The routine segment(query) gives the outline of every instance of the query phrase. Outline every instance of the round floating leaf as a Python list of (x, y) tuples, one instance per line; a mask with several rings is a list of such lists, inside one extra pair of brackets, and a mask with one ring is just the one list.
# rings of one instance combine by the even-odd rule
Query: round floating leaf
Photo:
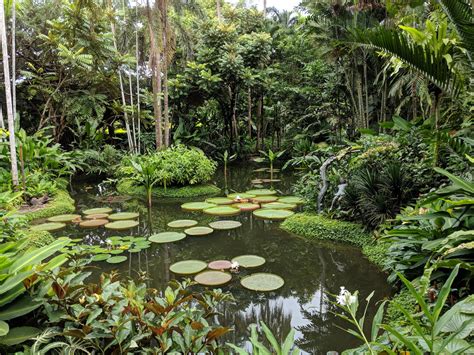
[(265, 189), (253, 189), (255, 190), (250, 190), (245, 193), (250, 194), (257, 196), (262, 196), (275, 195), (277, 192), (273, 190)]
[(284, 285), (284, 280), (279, 276), (274, 274), (268, 273), (255, 273), (257, 274), (252, 274), (241, 279), (240, 284), (245, 288), (256, 291), (271, 291), (276, 290), (280, 288)]
[(185, 261), (180, 261), (175, 263), (170, 266), (170, 271), (176, 274), (183, 275), (189, 275), (198, 273), (205, 269), (207, 265), (204, 261), (196, 260), (183, 260)]
[(206, 199), (206, 202), (218, 205), (229, 205), (235, 202), (231, 199), (226, 197), (216, 197), (214, 198), (210, 198)]
[(218, 206), (216, 204), (204, 202), (191, 202), (189, 203), (185, 203), (181, 205), (181, 207), (183, 210), (192, 211), (200, 211), (209, 208)]
[(203, 212), (210, 215), (221, 216), (232, 216), (240, 214), (240, 209), (234, 207), (228, 206), (216, 206), (218, 207), (214, 207), (203, 210)]
[(158, 233), (151, 236), (150, 235), (149, 241), (157, 243), (165, 243), (178, 241), (183, 239), (186, 238), (186, 234), (182, 233), (174, 232), (161, 232), (163, 233)]
[(131, 253), (135, 253), (142, 252), (140, 251), (144, 249), (140, 248), (131, 248), (133, 249), (129, 249), (128, 252)]
[(93, 214), (85, 215), (85, 218), (88, 219), (107, 219), (109, 216), (109, 214), (105, 213), (99, 213), (97, 214)]
[(122, 220), (124, 221), (119, 221), (108, 223), (105, 226), (105, 228), (113, 230), (123, 230), (133, 228), (139, 225), (140, 224), (136, 221), (130, 220)]
[(102, 226), (103, 226), (109, 223), (109, 221), (105, 219), (93, 219), (89, 220), (83, 221), (79, 223), (79, 226), (83, 228), (96, 228)]
[(113, 221), (128, 220), (130, 220), (135, 219), (139, 217), (139, 213), (131, 212), (120, 212), (118, 213), (110, 214), (108, 218)]
[(296, 204), (296, 205), (305, 203), (303, 202), (305, 201), (301, 198), (296, 196), (282, 196), (284, 197), (279, 197), (278, 202), (286, 203), (291, 204)]
[(62, 215), (59, 215), (51, 217), (47, 219), (49, 222), (53, 222), (68, 223), (72, 222), (73, 220), (81, 217), (80, 215), (76, 214), (66, 214)]
[(108, 214), (113, 211), (112, 208), (106, 207), (102, 208), (98, 208), (88, 209), (82, 212), (86, 215), (99, 214), (104, 214), (102, 213)]
[(194, 279), (197, 282), (202, 285), (209, 286), (219, 286), (225, 284), (231, 280), (232, 278), (231, 274), (224, 272), (211, 270), (213, 271), (205, 271), (195, 276)]
[(111, 256), (111, 254), (97, 254), (99, 255), (95, 255), (92, 259), (92, 261), (97, 261), (95, 262), (102, 261), (109, 259)]
[(260, 206), (259, 204), (247, 203), (241, 203), (239, 204), (234, 204), (233, 206), (240, 209), (242, 211), (252, 211), (256, 210), (260, 208)]
[(114, 250), (110, 250), (109, 253), (114, 255), (121, 254), (125, 251), (121, 249), (112, 249)]
[(184, 231), (187, 235), (194, 236), (201, 236), (211, 234), (213, 231), (213, 229), (208, 227), (198, 226), (200, 227), (194, 227), (187, 229)]
[(106, 261), (111, 264), (115, 264), (123, 262), (127, 260), (127, 256), (115, 256), (108, 258)]
[(208, 268), (214, 270), (221, 270), (230, 269), (232, 265), (232, 264), (230, 261), (226, 260), (215, 260), (217, 261), (213, 261), (208, 264)]
[(237, 228), (241, 226), (243, 224), (242, 223), (238, 221), (226, 220), (221, 220), (223, 221), (218, 221), (209, 223), (209, 226), (214, 229), (217, 230), (228, 230)]
[(265, 183), (280, 182), (281, 182), (281, 179), (261, 179), (261, 182)]
[(55, 222), (51, 222), (49, 223), (45, 223), (37, 225), (31, 227), (31, 230), (36, 231), (54, 231), (59, 230), (66, 227), (66, 224), (64, 223)]
[(253, 214), (257, 217), (265, 219), (274, 220), (282, 220), (287, 218), (293, 215), (295, 213), (294, 212), (286, 210), (268, 209), (261, 209), (253, 212)]
[(234, 194), (229, 194), (227, 197), (234, 200), (238, 198), (243, 199), (250, 199), (256, 197), (256, 195), (247, 193), (232, 193)]
[(4, 321), (0, 321), (0, 336), (5, 336), (9, 331), (9, 327), (8, 323), (7, 323)]
[(236, 262), (237, 263), (241, 266), (245, 268), (251, 268), (258, 267), (264, 264), (266, 261), (264, 258), (256, 255), (241, 255), (232, 259), (232, 262)]
[(297, 207), (296, 204), (283, 203), (278, 201), (279, 202), (275, 202), (267, 203), (263, 204), (262, 207), (264, 209), (290, 209), (288, 210), (294, 209)]
[(167, 225), (172, 228), (187, 228), (192, 227), (198, 224), (198, 221), (185, 219), (183, 220), (176, 220), (169, 223)]
[(274, 202), (278, 200), (278, 197), (274, 196), (258, 196), (254, 198), (253, 197), (252, 202), (257, 203), (267, 203)]

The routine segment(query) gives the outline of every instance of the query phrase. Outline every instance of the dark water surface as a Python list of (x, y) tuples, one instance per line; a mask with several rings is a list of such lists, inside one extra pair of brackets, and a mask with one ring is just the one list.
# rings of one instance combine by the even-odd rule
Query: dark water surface
[[(242, 227), (232, 231), (215, 231), (212, 235), (201, 237), (189, 237), (176, 243), (154, 244), (150, 248), (139, 253), (124, 253), (129, 259), (121, 264), (98, 263), (102, 272), (119, 268), (122, 274), (133, 277), (140, 271), (146, 271), (151, 278), (150, 286), (163, 289), (168, 281), (176, 277), (169, 270), (169, 266), (176, 261), (191, 259), (210, 261), (220, 259), (230, 259), (241, 254), (258, 254), (268, 261), (257, 271), (276, 273), (285, 279), (285, 286), (275, 292), (260, 293), (247, 290), (240, 287), (239, 278), (247, 274), (244, 270), (222, 289), (233, 293), (237, 303), (227, 305), (218, 320), (222, 325), (231, 326), (236, 330), (227, 339), (243, 346), (249, 324), (263, 319), (278, 338), (283, 339), (292, 327), (296, 329), (296, 343), (303, 351), (313, 354), (323, 354), (331, 350), (341, 351), (359, 344), (352, 336), (337, 327), (347, 325), (330, 312), (336, 309), (330, 302), (329, 294), (338, 294), (341, 285), (352, 291), (359, 290), (362, 301), (372, 290), (376, 291), (373, 301), (389, 296), (391, 291), (386, 281), (386, 276), (367, 260), (357, 248), (341, 244), (310, 242), (279, 229), (279, 223), (254, 219), (249, 211), (229, 218), (210, 217), (198, 212), (194, 213), (182, 211), (179, 205), (191, 199), (158, 199), (154, 201), (152, 209), (147, 211), (145, 200), (133, 199), (120, 203), (105, 203), (96, 201), (100, 191), (96, 184), (74, 183), (73, 194), (79, 212), (87, 208), (110, 206), (117, 211), (140, 212), (140, 226), (126, 232), (111, 232), (102, 228), (94, 230), (82, 230), (76, 227), (70, 227), (62, 232), (73, 238), (83, 237), (86, 243), (102, 244), (108, 237), (118, 235), (148, 236), (153, 233), (170, 230), (165, 224), (176, 219), (196, 219), (203, 225), (218, 219), (234, 219), (242, 222)], [(251, 180), (257, 177), (266, 177), (264, 173), (253, 172), (255, 166), (231, 166), (227, 184), (229, 192), (242, 192), (252, 187)], [(282, 181), (273, 185), (283, 194), (290, 194), (293, 177), (282, 174)], [(225, 184), (221, 174), (217, 174), (215, 183), (224, 190)], [(368, 313), (369, 320), (376, 310), (372, 307)], [(192, 199), (198, 201), (204, 198)]]

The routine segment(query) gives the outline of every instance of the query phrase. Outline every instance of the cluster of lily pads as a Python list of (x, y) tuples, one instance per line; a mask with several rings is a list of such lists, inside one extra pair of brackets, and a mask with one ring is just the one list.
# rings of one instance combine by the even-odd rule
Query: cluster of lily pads
[(268, 189), (256, 189), (241, 193), (235, 193), (227, 195), (227, 197), (219, 197), (209, 198), (202, 202), (191, 202), (182, 204), (181, 209), (188, 211), (201, 211), (206, 214), (217, 216), (234, 216), (238, 215), (242, 212), (248, 211), (252, 211), (253, 215), (259, 218), (273, 220), (282, 220), (294, 214), (293, 210), (299, 205), (305, 202), (301, 198), (294, 196), (276, 196), (277, 191)]
[[(241, 267), (250, 269), (262, 266), (266, 261), (263, 257), (255, 255), (241, 255), (229, 260), (215, 260), (208, 263), (201, 260), (187, 260), (176, 262), (169, 267), (170, 271), (178, 275), (185, 276), (195, 275), (194, 280), (201, 285), (214, 287), (226, 284), (232, 280), (232, 275), (231, 271)], [(281, 288), (284, 284), (284, 280), (279, 276), (274, 274), (261, 272), (251, 274), (240, 279), (240, 283), (244, 288), (255, 291), (273, 291)]]
[(32, 230), (37, 231), (55, 231), (65, 228), (67, 224), (75, 224), (82, 228), (93, 228), (104, 227), (111, 230), (124, 230), (134, 228), (139, 224), (136, 220), (139, 216), (139, 214), (134, 212), (123, 212), (111, 213), (113, 212), (112, 208), (106, 207), (102, 208), (96, 208), (85, 210), (82, 216), (78, 214), (67, 214), (59, 215), (48, 218), (46, 223), (39, 224), (31, 227)]

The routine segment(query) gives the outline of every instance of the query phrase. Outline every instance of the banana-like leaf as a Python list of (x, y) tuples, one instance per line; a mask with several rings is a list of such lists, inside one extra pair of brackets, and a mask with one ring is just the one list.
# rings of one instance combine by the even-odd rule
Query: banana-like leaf
[(34, 302), (29, 296), (25, 296), (8, 305), (5, 309), (0, 310), (0, 320), (8, 320), (16, 318), (29, 313), (41, 306), (41, 302)]

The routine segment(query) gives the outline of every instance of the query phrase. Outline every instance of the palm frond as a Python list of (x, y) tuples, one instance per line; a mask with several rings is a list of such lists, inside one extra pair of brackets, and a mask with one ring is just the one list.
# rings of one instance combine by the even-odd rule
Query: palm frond
[(438, 0), (441, 6), (455, 27), (462, 41), (462, 47), (467, 50), (471, 66), (474, 66), (473, 58), (474, 52), (474, 17), (473, 6), (470, 0)]
[(396, 57), (411, 68), (425, 77), (442, 90), (452, 96), (456, 96), (459, 92), (462, 86), (462, 81), (459, 77), (450, 67), (444, 56), (446, 54), (440, 51), (436, 52), (429, 47), (411, 42), (407, 36), (400, 32), (382, 27), (371, 30), (360, 31), (354, 31), (351, 43), (357, 44), (373, 48)]

